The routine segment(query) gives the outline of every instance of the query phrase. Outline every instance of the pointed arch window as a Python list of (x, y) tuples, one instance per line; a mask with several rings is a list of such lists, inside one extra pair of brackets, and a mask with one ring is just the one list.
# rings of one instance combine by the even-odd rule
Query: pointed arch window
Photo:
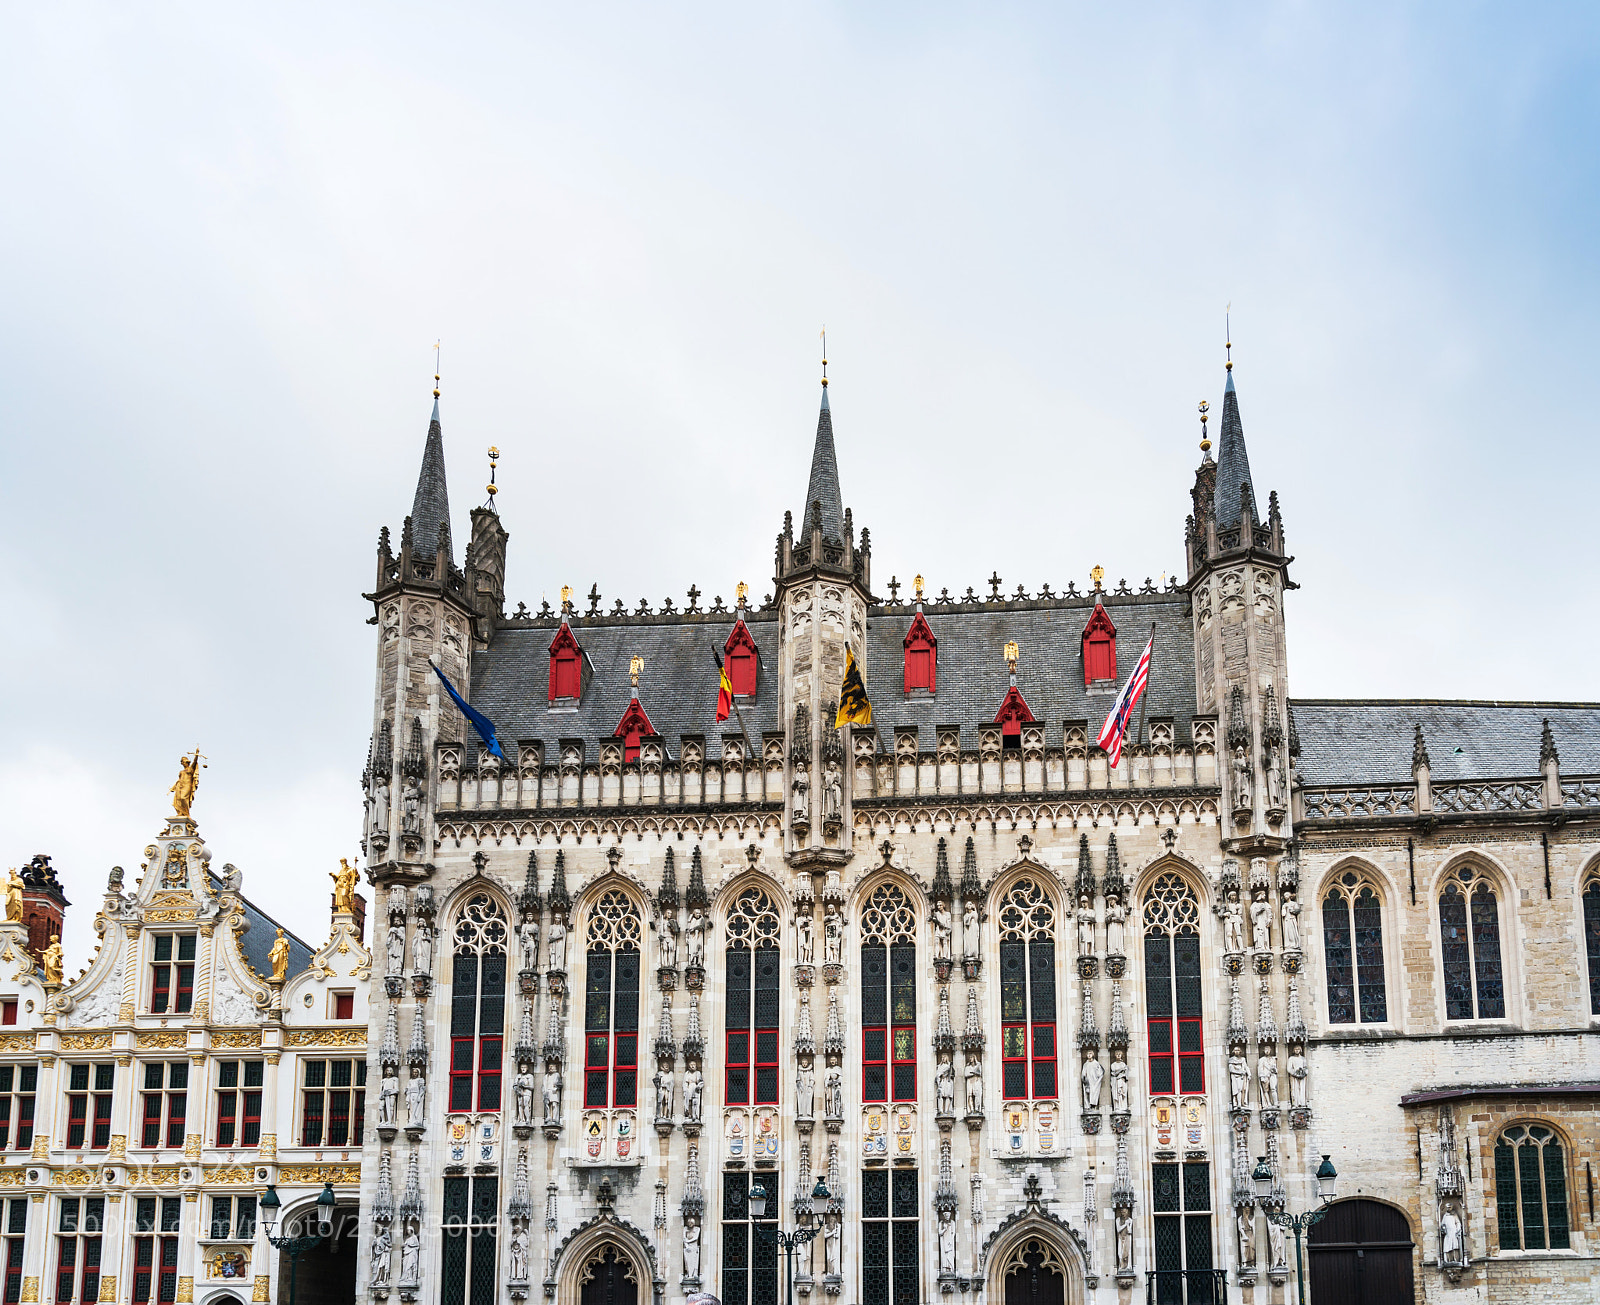
[(1495, 1150), (1495, 1184), (1500, 1250), (1570, 1249), (1570, 1226), (1564, 1153), (1559, 1137), (1546, 1125), (1520, 1124), (1507, 1129), (1497, 1140)]
[(778, 910), (767, 893), (756, 885), (741, 892), (728, 919), (726, 952), (725, 1101), (729, 1104), (777, 1104), (779, 1097), (780, 954)]
[(1501, 1019), (1506, 1015), (1497, 897), (1494, 886), (1479, 869), (1469, 865), (1454, 871), (1448, 879), (1439, 900), (1446, 1015), (1448, 1020)]
[(1168, 871), (1157, 878), (1146, 895), (1143, 907), (1150, 1094), (1199, 1093), (1204, 1091), (1204, 1061), (1198, 903), (1190, 886), (1180, 875)]
[(904, 655), (904, 691), (909, 694), (914, 691), (925, 691), (932, 695), (936, 689), (937, 657), (937, 642), (922, 612), (918, 610), (903, 641)]
[(904, 891), (892, 883), (884, 883), (872, 892), (862, 918), (862, 1098), (864, 1102), (916, 1101), (916, 996), (915, 987), (917, 919)]
[(1116, 629), (1102, 605), (1098, 601), (1082, 634), (1082, 649), (1085, 686), (1100, 681), (1114, 681), (1117, 677), (1116, 646)]
[(564, 620), (549, 648), (550, 663), (548, 696), (551, 703), (574, 703), (581, 698), (583, 689), (583, 653), (567, 623)]
[(1002, 1031), (1002, 1089), (1005, 1099), (1044, 1099), (1057, 1097), (1055, 938), (1055, 906), (1037, 879), (1027, 877), (1018, 879), (1007, 892), (999, 912), (1000, 984)]
[(455, 929), (452, 980), (449, 1097), (451, 1110), (497, 1111), (501, 1108), (505, 991), (508, 929), (502, 908), (487, 894), (476, 894), (465, 903)]
[(1591, 1008), (1591, 1014), (1600, 1015), (1600, 873), (1591, 872), (1582, 896), (1583, 923)]
[(1388, 1020), (1382, 936), (1381, 899), (1373, 884), (1358, 872), (1348, 871), (1329, 889), (1322, 903), (1322, 915), (1328, 1003), (1329, 1024), (1380, 1023)]
[(642, 924), (638, 906), (629, 895), (617, 889), (605, 890), (591, 913), (586, 936), (584, 1108), (629, 1107), (637, 1105), (638, 1045)]
[(758, 649), (743, 619), (738, 619), (724, 646), (724, 659), (732, 690), (736, 698), (753, 698), (757, 690), (759, 659)]

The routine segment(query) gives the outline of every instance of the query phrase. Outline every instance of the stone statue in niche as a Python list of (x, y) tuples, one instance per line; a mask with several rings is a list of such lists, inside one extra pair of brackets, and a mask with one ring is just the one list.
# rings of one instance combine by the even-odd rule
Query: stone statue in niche
[(510, 1239), (509, 1278), (513, 1281), (525, 1281), (528, 1276), (528, 1261), (529, 1237), (526, 1228), (518, 1228)]
[(547, 1068), (544, 1078), (543, 1089), (544, 1123), (548, 1125), (559, 1123), (561, 1106), (562, 1076), (559, 1068)]
[(814, 921), (810, 910), (804, 910), (796, 916), (797, 953), (799, 964), (812, 964), (814, 960)]
[(1229, 889), (1224, 910), (1224, 952), (1242, 953), (1244, 949), (1243, 909), (1236, 889)]
[(1112, 898), (1107, 905), (1107, 955), (1120, 956), (1124, 954), (1124, 928), (1127, 915), (1126, 909), (1122, 905), (1120, 899)]
[(387, 974), (397, 976), (403, 974), (405, 942), (405, 929), (403, 924), (394, 923), (389, 926), (386, 942)]
[(379, 1096), (379, 1124), (385, 1126), (393, 1126), (396, 1121), (400, 1091), (399, 1077), (395, 1074), (386, 1072), (381, 1080)]
[(809, 820), (809, 779), (808, 768), (803, 765), (795, 766), (791, 787), (793, 796), (793, 821), (802, 823)]
[(1290, 1049), (1285, 1068), (1290, 1081), (1289, 1086), (1291, 1101), (1291, 1106), (1303, 1108), (1307, 1105), (1307, 1086), (1308, 1064), (1302, 1048), (1297, 1045)]
[(1257, 952), (1265, 952), (1271, 950), (1270, 927), (1273, 913), (1267, 899), (1267, 890), (1257, 888), (1250, 909), (1252, 928), (1252, 947)]
[(843, 1072), (839, 1066), (829, 1066), (825, 1076), (825, 1115), (836, 1118), (843, 1118)]
[(420, 922), (416, 929), (413, 941), (413, 972), (417, 974), (430, 974), (433, 951), (433, 942), (432, 929)]
[(939, 1213), (939, 1276), (955, 1276), (956, 1238), (954, 1212), (948, 1209), (942, 1209)]
[(936, 903), (933, 912), (935, 955), (937, 959), (947, 960), (951, 958), (951, 951), (953, 931), (953, 916), (949, 902), (940, 901)]
[(1270, 1054), (1262, 1054), (1258, 1056), (1257, 1073), (1260, 1103), (1263, 1109), (1279, 1109), (1279, 1075), (1275, 1056)]
[(843, 921), (837, 913), (831, 912), (826, 916), (824, 937), (825, 949), (825, 962), (835, 964), (842, 963), (843, 935)]
[(1077, 912), (1078, 955), (1091, 958), (1094, 954), (1096, 916), (1090, 899), (1085, 895), (1079, 897), (1079, 908)]
[(419, 1285), (420, 1259), (420, 1238), (414, 1225), (408, 1231), (403, 1241), (401, 1251), (401, 1270), (400, 1283), (402, 1287)]
[(1110, 1071), (1110, 1086), (1111, 1108), (1114, 1113), (1129, 1113), (1129, 1070), (1125, 1061), (1118, 1059), (1113, 1061)]
[(656, 1089), (656, 1118), (666, 1119), (671, 1118), (673, 1111), (674, 1083), (674, 1073), (668, 1068), (657, 1073), (654, 1080)]
[(1234, 1110), (1249, 1109), (1249, 1067), (1244, 1055), (1235, 1053), (1228, 1056), (1228, 1066), (1230, 1090), (1230, 1108)]
[(814, 1095), (815, 1073), (811, 1065), (803, 1065), (798, 1068), (796, 1078), (796, 1105), (798, 1118), (809, 1119), (813, 1117), (814, 1109)]
[(700, 908), (695, 908), (690, 914), (685, 929), (687, 952), (687, 965), (692, 968), (703, 968), (705, 956), (706, 938), (711, 926), (708, 916)]
[(980, 946), (978, 906), (976, 902), (965, 901), (962, 917), (963, 933), (963, 954), (970, 957), (978, 955)]
[(530, 1128), (533, 1124), (535, 1088), (532, 1072), (523, 1067), (514, 1078), (513, 1087), (515, 1118), (516, 1125)]
[(421, 801), (419, 785), (415, 779), (407, 778), (404, 784), (402, 796), (403, 814), (403, 830), (407, 833), (415, 834), (420, 832), (420, 807)]
[(697, 1122), (701, 1119), (703, 1076), (698, 1068), (687, 1069), (684, 1080), (685, 1096), (685, 1120), (689, 1122)]
[(389, 1279), (392, 1238), (387, 1225), (379, 1225), (373, 1239), (371, 1253), (370, 1286), (387, 1286)]
[(824, 819), (828, 821), (838, 821), (842, 819), (842, 769), (836, 760), (829, 760), (824, 771)]
[(1131, 1210), (1118, 1209), (1114, 1215), (1116, 1267), (1119, 1273), (1132, 1272), (1133, 1221)]
[(1464, 1231), (1462, 1222), (1453, 1205), (1445, 1207), (1440, 1219), (1440, 1232), (1441, 1264), (1464, 1264), (1466, 1260), (1464, 1245)]
[(824, 1234), (824, 1259), (826, 1276), (840, 1277), (840, 1255), (841, 1227), (839, 1215), (829, 1214), (827, 1218)]
[(692, 1215), (685, 1218), (683, 1234), (683, 1276), (687, 1278), (698, 1279), (700, 1275), (701, 1253), (701, 1231), (698, 1219)]
[(389, 826), (390, 787), (388, 777), (380, 774), (373, 785), (369, 832), (376, 834), (387, 834)]
[(967, 1062), (964, 1071), (968, 1114), (979, 1115), (983, 1113), (983, 1087), (981, 1062), (975, 1059)]
[(426, 1081), (420, 1068), (413, 1068), (406, 1087), (407, 1126), (412, 1127), (422, 1127), (425, 1123)]
[(552, 971), (564, 971), (566, 967), (565, 955), (567, 929), (561, 918), (557, 917), (551, 921), (547, 935), (548, 968)]
[(1104, 1077), (1104, 1068), (1096, 1057), (1084, 1060), (1081, 1073), (1081, 1081), (1083, 1108), (1086, 1111), (1097, 1111), (1099, 1107), (1102, 1082)]
[(943, 1116), (954, 1116), (955, 1076), (953, 1064), (947, 1060), (939, 1063), (935, 1076), (937, 1114)]
[(1253, 809), (1252, 789), (1253, 785), (1253, 777), (1251, 761), (1244, 746), (1235, 747), (1231, 767), (1233, 782), (1234, 809), (1241, 811)]
[(1285, 1229), (1280, 1225), (1269, 1218), (1267, 1225), (1269, 1244), (1270, 1268), (1277, 1270), (1286, 1269)]
[(1284, 801), (1282, 765), (1276, 748), (1269, 748), (1267, 752), (1266, 765), (1266, 777), (1267, 803), (1269, 810), (1283, 810), (1285, 805)]
[(526, 973), (537, 969), (540, 927), (538, 918), (528, 917), (520, 924), (518, 932), (520, 969)]
[(1241, 1267), (1249, 1268), (1255, 1266), (1257, 1252), (1256, 1245), (1254, 1207), (1246, 1205), (1240, 1208), (1236, 1217), (1239, 1254)]
[(1285, 951), (1297, 951), (1301, 949), (1299, 918), (1301, 907), (1297, 900), (1291, 897), (1285, 899), (1282, 904), (1282, 943)]

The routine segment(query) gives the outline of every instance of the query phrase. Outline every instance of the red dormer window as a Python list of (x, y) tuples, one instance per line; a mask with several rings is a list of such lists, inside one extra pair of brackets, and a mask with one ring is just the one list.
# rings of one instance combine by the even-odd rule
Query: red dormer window
[(753, 698), (756, 693), (759, 653), (743, 619), (738, 619), (724, 646), (725, 664), (734, 695), (738, 698)]
[(918, 611), (904, 640), (904, 687), (906, 694), (920, 689), (932, 694), (936, 687), (937, 655), (937, 642), (922, 612)]
[(583, 654), (568, 625), (563, 622), (550, 646), (549, 701), (554, 702), (566, 700), (575, 701), (581, 697), (583, 684), (582, 668)]
[(1098, 601), (1082, 636), (1083, 661), (1086, 686), (1099, 681), (1114, 681), (1117, 677), (1116, 652), (1116, 630), (1102, 605)]
[(655, 735), (655, 730), (636, 696), (629, 704), (613, 735), (624, 740), (624, 762), (638, 761), (642, 737)]
[(1002, 748), (1008, 750), (1020, 749), (1020, 726), (1024, 723), (1035, 723), (1036, 719), (1014, 683), (1009, 689), (993, 722), (1002, 726)]

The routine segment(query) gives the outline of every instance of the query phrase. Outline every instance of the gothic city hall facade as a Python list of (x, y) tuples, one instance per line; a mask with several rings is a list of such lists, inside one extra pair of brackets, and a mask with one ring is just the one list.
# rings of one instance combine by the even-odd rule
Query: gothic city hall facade
[[(373, 729), (364, 776), (364, 892), (338, 870), (327, 942), (276, 935), (231, 865), (215, 871), (194, 812), (166, 817), (131, 891), (116, 870), (99, 909), (100, 952), (70, 981), (29, 928), (31, 902), (66, 909), (48, 862), (30, 867), (0, 964), (0, 1198), (7, 1301), (319, 1301), (675, 1305), (704, 1293), (727, 1305), (852, 1305), (1171, 1305), (1595, 1300), (1600, 1285), (1594, 1190), (1600, 1098), (1600, 705), (1296, 698), (1289, 676), (1291, 562), (1278, 495), (1257, 496), (1230, 362), (1221, 410), (1194, 476), (1181, 579), (1007, 591), (998, 575), (961, 595), (874, 575), (870, 532), (852, 517), (824, 387), (808, 485), (777, 537), (771, 591), (628, 605), (566, 587), (537, 610), (506, 603), (509, 539), (491, 500), (472, 512), (464, 549), (452, 527), (437, 392), (412, 509), (396, 539), (382, 530), (370, 600), (375, 643)], [(1149, 674), (1120, 745), (1101, 730), (1129, 680)], [(332, 1201), (333, 1236), (311, 1236)]]

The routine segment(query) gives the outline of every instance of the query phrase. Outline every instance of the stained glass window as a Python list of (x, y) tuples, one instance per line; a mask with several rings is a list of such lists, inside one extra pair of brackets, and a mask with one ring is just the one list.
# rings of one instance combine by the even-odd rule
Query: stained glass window
[(1372, 884), (1357, 872), (1347, 870), (1327, 892), (1322, 909), (1329, 1024), (1386, 1022), (1387, 1008), (1380, 899)]
[(493, 1176), (445, 1177), (444, 1182), (444, 1212), (441, 1305), (458, 1305), (494, 1299), (496, 1288), (495, 1268), (498, 1221), (498, 1179)]
[(1198, 903), (1188, 883), (1175, 873), (1165, 873), (1154, 882), (1144, 902), (1145, 970), (1149, 1044), (1150, 1091), (1153, 1095), (1204, 1092), (1204, 1067)]
[(500, 1110), (503, 1058), (507, 923), (501, 907), (485, 893), (468, 899), (456, 923), (452, 972), (451, 1029), (451, 1056), (449, 1082), (449, 1109), (454, 1110)]
[(1055, 906), (1039, 881), (1029, 876), (1017, 880), (1006, 892), (999, 914), (1002, 1023), (1002, 1095), (1007, 1099), (1051, 1099), (1057, 1095), (1055, 940)]
[(725, 1050), (725, 1101), (730, 1104), (776, 1104), (779, 1099), (778, 1049), (780, 1018), (780, 985), (779, 918), (775, 904), (763, 889), (754, 885), (741, 892), (728, 918), (728, 941), (726, 953)]
[(1505, 1005), (1496, 894), (1493, 885), (1475, 868), (1467, 865), (1452, 873), (1439, 899), (1442, 956), (1447, 1020), (1504, 1019)]
[[(765, 1171), (753, 1176), (749, 1172), (727, 1171), (723, 1173), (722, 1266), (720, 1297), (723, 1305), (775, 1305), (778, 1298), (778, 1252), (775, 1238), (756, 1232), (759, 1226), (776, 1233), (779, 1193), (783, 1190), (776, 1171)], [(753, 1177), (765, 1188), (768, 1198), (765, 1215), (758, 1225), (751, 1217), (748, 1200)]]
[(1496, 1142), (1495, 1155), (1496, 1205), (1500, 1250), (1569, 1249), (1571, 1243), (1564, 1153), (1559, 1138), (1546, 1125), (1528, 1124), (1509, 1127)]
[(869, 1169), (862, 1172), (862, 1284), (861, 1305), (915, 1305), (919, 1299), (918, 1268), (918, 1211), (917, 1171), (913, 1169)]
[(641, 916), (635, 900), (619, 889), (605, 890), (590, 914), (586, 938), (584, 1108), (633, 1107), (637, 1102), (641, 943)]
[(916, 1100), (916, 1013), (915, 974), (917, 920), (903, 889), (886, 882), (872, 892), (862, 917), (862, 1100), (868, 1102)]
[(1583, 892), (1583, 925), (1587, 960), (1591, 1014), (1600, 1015), (1600, 876), (1591, 876)]
[(1213, 1265), (1211, 1215), (1210, 1168), (1206, 1162), (1152, 1165), (1152, 1202), (1154, 1245), (1153, 1297), (1161, 1305), (1201, 1305), (1212, 1300), (1211, 1272)]

